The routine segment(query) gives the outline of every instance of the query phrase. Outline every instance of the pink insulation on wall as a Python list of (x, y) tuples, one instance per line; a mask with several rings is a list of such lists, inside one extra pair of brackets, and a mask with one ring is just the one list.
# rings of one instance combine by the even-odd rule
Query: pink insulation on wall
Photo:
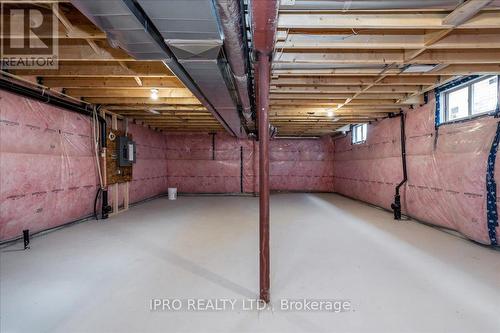
[[(0, 90), (0, 239), (4, 240), (19, 236), (24, 228), (34, 232), (43, 230), (85, 217), (93, 214), (94, 197), (98, 188), (98, 179), (91, 136), (91, 118)], [(166, 192), (166, 144), (164, 135), (141, 126), (130, 124), (129, 130), (137, 144), (137, 162), (134, 167), (133, 178), (130, 188), (130, 199), (132, 203)]]
[[(19, 236), (24, 228), (34, 232), (50, 228), (91, 215), (93, 211), (94, 198), (98, 188), (98, 179), (91, 136), (91, 121), (88, 117), (0, 90), (0, 241)], [(180, 192), (203, 193), (258, 193), (258, 144), (254, 141), (234, 138), (224, 133), (210, 134), (164, 134), (139, 125), (129, 123), (128, 130), (136, 143), (137, 161), (133, 169), (133, 180), (130, 184), (130, 202), (134, 203), (166, 192), (168, 187), (177, 187)], [(320, 140), (272, 140), (271, 145), (271, 189), (285, 191), (333, 191), (333, 143), (330, 138)], [(119, 185), (119, 202), (123, 202), (123, 185)], [(113, 197), (113, 188), (109, 187), (110, 204)], [(124, 129), (124, 123), (120, 121), (119, 127)]]
[(368, 127), (367, 141), (363, 144), (352, 145), (350, 132), (346, 137), (335, 140), (334, 187), (336, 192), (364, 201), (389, 209), (394, 197), (394, 189), (403, 177), (401, 160), (400, 127), (400, 118), (393, 118), (374, 123)]
[[(434, 124), (435, 116), (435, 101), (432, 96), (428, 104), (413, 110), (405, 110), (406, 118), (406, 137), (408, 181), (402, 189), (403, 212), (422, 221), (456, 230), (473, 240), (486, 244), (490, 244), (487, 227), (486, 212), (486, 175), (488, 155), (495, 135), (497, 120), (488, 116), (457, 123), (441, 125), (437, 131)], [(394, 199), (394, 188), (402, 179), (402, 166), (400, 144), (400, 118), (384, 119), (369, 125), (366, 144), (352, 145), (350, 135), (335, 141), (334, 185), (336, 192), (389, 209)]]
[[(168, 183), (170, 187), (177, 187), (179, 192), (190, 193), (253, 193), (258, 192), (258, 145), (255, 141), (234, 138), (224, 133), (215, 134), (167, 134), (167, 155)], [(272, 140), (270, 146), (270, 176), (271, 190), (288, 191), (333, 191), (333, 143), (330, 138), (319, 140)]]
[(283, 191), (320, 192), (329, 192), (333, 191), (333, 140), (329, 137), (325, 137), (319, 140), (309, 139), (282, 139), (270, 141), (270, 186), (271, 190)]
[(0, 239), (7, 239), (20, 235), (24, 228), (34, 232), (56, 226), (89, 215), (93, 210), (93, 203), (98, 183), (92, 146), (90, 118), (0, 90)]
[[(253, 141), (237, 139), (223, 133), (217, 134), (167, 134), (167, 170), (169, 187), (177, 187), (179, 192), (188, 193), (241, 193), (241, 180), (243, 180), (244, 192), (253, 192), (253, 180), (254, 168), (253, 161), (254, 157), (253, 148)], [(243, 165), (244, 171), (241, 175), (241, 149), (243, 149)]]
[(167, 148), (166, 137), (163, 133), (154, 131), (141, 125), (129, 124), (128, 130), (136, 144), (136, 162), (133, 167), (133, 179), (130, 185), (130, 202), (133, 203), (165, 193), (168, 189), (167, 178)]

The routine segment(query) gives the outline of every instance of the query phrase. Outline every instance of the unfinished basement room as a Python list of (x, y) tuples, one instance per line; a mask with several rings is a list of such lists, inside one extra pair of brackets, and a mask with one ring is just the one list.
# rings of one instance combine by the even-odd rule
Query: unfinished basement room
[(499, 207), (500, 153), (500, 0), (1, 0), (0, 113), (0, 333), (286, 332), (399, 333), (500, 333), (500, 246)]

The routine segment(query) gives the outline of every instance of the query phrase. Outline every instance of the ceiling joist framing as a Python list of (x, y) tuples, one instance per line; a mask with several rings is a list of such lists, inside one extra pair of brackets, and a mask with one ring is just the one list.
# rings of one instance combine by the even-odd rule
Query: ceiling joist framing
[[(59, 42), (58, 69), (48, 70), (43, 69), (23, 70), (11, 70), (11, 74), (40, 84), (51, 89), (90, 103), (100, 104), (105, 112), (127, 117), (139, 124), (162, 130), (188, 132), (197, 131), (212, 132), (224, 130), (217, 120), (161, 61), (137, 61), (119, 48), (112, 47), (106, 39), (106, 35), (67, 1), (37, 1), (43, 6), (50, 8), (59, 21), (58, 44)], [(158, 89), (158, 99), (151, 99), (151, 89)], [(14, 35), (12, 38), (22, 38)]]
[[(420, 5), (418, 9), (340, 10), (321, 9), (313, 2), (301, 1), (299, 7), (288, 1), (280, 7), (272, 73), (270, 97), (270, 119), (281, 134), (312, 136), (330, 134), (347, 124), (367, 122), (398, 112), (405, 106), (423, 103), (423, 93), (460, 76), (475, 74), (500, 74), (500, 9), (488, 0), (467, 0), (454, 9)], [(67, 1), (40, 1), (51, 7), (60, 22), (59, 41), (60, 49), (58, 70), (19, 70), (10, 72), (25, 79), (35, 80), (49, 88), (89, 102), (101, 104), (108, 111), (135, 119), (142, 124), (167, 131), (220, 131), (222, 127), (161, 61), (136, 61), (120, 49), (111, 47), (105, 35)], [(414, 72), (407, 69), (417, 65), (433, 65), (429, 71)], [(154, 100), (150, 98), (150, 89), (158, 89), (159, 98)]]
[[(283, 133), (291, 134), (300, 128), (299, 135), (317, 135), (331, 133), (345, 125), (370, 121), (398, 112), (405, 106), (424, 103), (423, 93), (463, 75), (500, 73), (500, 11), (498, 7), (491, 7), (492, 1), (484, 0), (469, 0), (454, 8), (425, 8), (425, 1), (414, 9), (344, 10), (330, 10), (326, 2), (319, 3), (302, 1), (299, 6), (286, 2), (281, 4), (278, 20), (278, 30), (274, 56), (270, 94), (271, 122)], [(410, 70), (417, 65), (431, 65), (427, 71)]]

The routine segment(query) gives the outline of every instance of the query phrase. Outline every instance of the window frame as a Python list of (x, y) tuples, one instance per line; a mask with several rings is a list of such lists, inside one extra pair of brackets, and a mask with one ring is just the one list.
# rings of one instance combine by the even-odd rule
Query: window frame
[[(441, 121), (440, 121), (439, 125), (464, 121), (487, 115), (490, 115), (496, 111), (496, 109), (485, 111), (478, 113), (473, 114), (473, 85), (481, 81), (487, 80), (493, 78), (497, 77), (497, 101), (498, 97), (500, 88), (500, 75), (485, 75), (471, 80), (465, 83), (455, 87), (447, 89), (442, 91), (441, 100), (442, 108), (440, 117)], [(466, 117), (462, 117), (455, 119), (449, 119), (449, 95), (454, 92), (458, 91), (467, 87), (468, 97), (468, 104), (467, 108), (468, 114)], [(498, 106), (498, 100), (497, 103)]]
[[(364, 123), (365, 124), (360, 124), (352, 125), (351, 130), (351, 144), (361, 144), (366, 142), (367, 138), (367, 134), (368, 124)], [(356, 130), (357, 128), (361, 128), (361, 135), (362, 139), (360, 140), (355, 141), (355, 137), (357, 140)]]

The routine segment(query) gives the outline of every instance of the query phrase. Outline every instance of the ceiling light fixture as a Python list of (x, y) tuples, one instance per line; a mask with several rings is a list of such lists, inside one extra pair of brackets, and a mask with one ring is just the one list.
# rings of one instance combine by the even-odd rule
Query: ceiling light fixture
[(156, 114), (160, 114), (160, 112), (156, 110), (152, 109), (147, 110), (151, 113)]
[(159, 95), (159, 90), (157, 89), (151, 89), (151, 96), (150, 96), (152, 100), (158, 100), (159, 97), (158, 93)]

